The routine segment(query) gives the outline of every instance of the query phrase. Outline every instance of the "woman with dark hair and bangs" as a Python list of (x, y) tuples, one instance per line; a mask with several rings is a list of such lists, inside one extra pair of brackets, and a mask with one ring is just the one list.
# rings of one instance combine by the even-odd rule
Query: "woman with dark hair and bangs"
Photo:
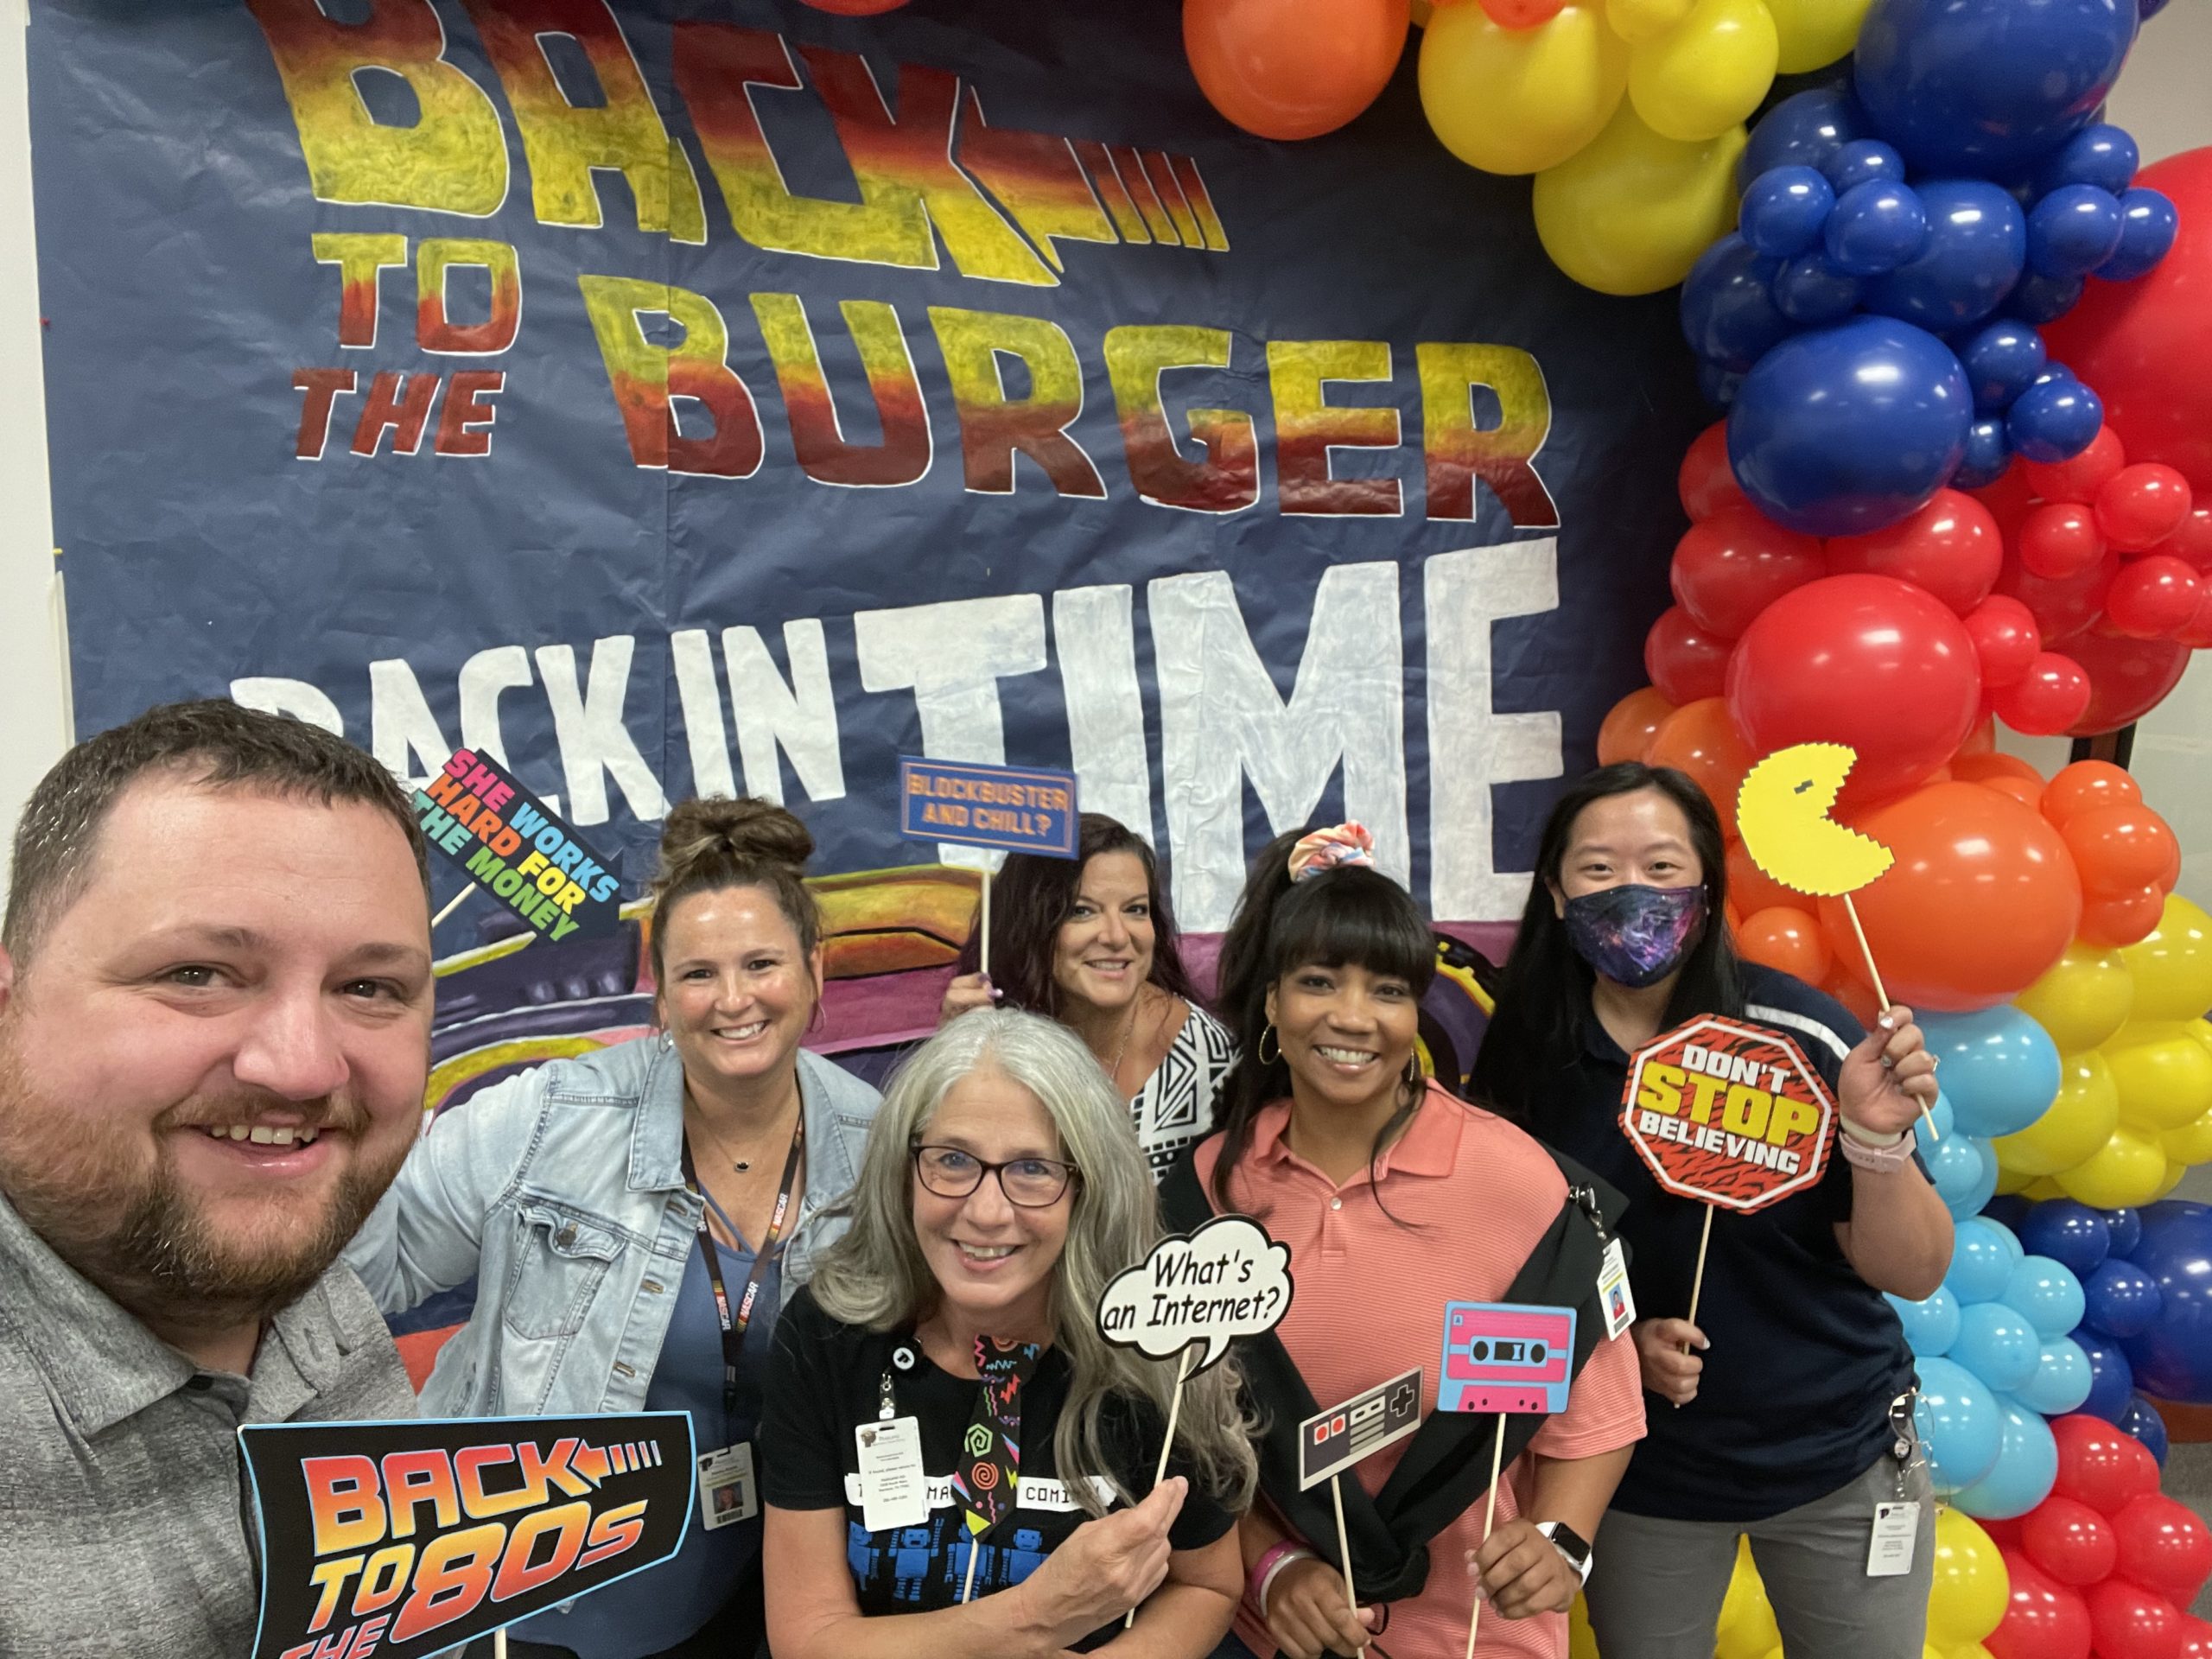
[[(1938, 1286), (1951, 1254), (1951, 1220), (1914, 1155), (1911, 1133), (1920, 1103), (1935, 1097), (1934, 1063), (1908, 1008), (1891, 1007), (1871, 1035), (1838, 1003), (1785, 974), (1738, 960), (1727, 937), (1724, 837), (1713, 805), (1684, 773), (1626, 762), (1592, 772), (1562, 795), (1541, 833), (1532, 890), (1471, 1081), (1471, 1093), (1626, 1192), (1637, 1351), (1645, 1389), (1665, 1401), (1623, 1478), (1588, 1586), (1589, 1614), (1605, 1659), (1707, 1659), (1738, 1546), (1747, 1534), (1791, 1659), (1918, 1659), (1933, 1560), (1933, 1503), (1924, 1464), (1912, 1454), (1912, 1357), (1883, 1292), (1919, 1300)], [(1619, 1128), (1629, 1055), (1660, 1034), (1707, 1013), (1730, 1015), (1787, 1036), (1823, 1076), (1840, 1107), (1837, 1147), (1819, 1183), (1753, 1213), (1716, 1217), (1706, 1255), (1697, 1325), (1685, 1320), (1707, 1207), (1661, 1189)], [(1896, 1529), (1914, 1514), (1890, 1572), (1873, 1575), (1878, 1504)]]
[[(1435, 940), (1408, 893), (1373, 866), (1366, 831), (1352, 824), (1280, 838), (1259, 856), (1223, 946), (1220, 1006), (1243, 1046), (1216, 1112), (1217, 1130), (1179, 1161), (1161, 1190), (1169, 1225), (1184, 1231), (1229, 1211), (1256, 1216), (1290, 1252), (1296, 1296), (1277, 1331), (1242, 1345), (1238, 1358), (1266, 1428), (1260, 1449), (1262, 1495), (1238, 1529), (1248, 1581), (1227, 1656), (1357, 1654), (1387, 1629), (1389, 1650), (1403, 1656), (1459, 1651), (1479, 1592), (1489, 1603), (1481, 1653), (1563, 1659), (1581, 1561), (1644, 1421), (1632, 1348), (1607, 1337), (1597, 1292), (1599, 1262), (1618, 1198), (1516, 1128), (1423, 1076), (1416, 1052), (1419, 1000), (1436, 971)], [(1459, 1300), (1577, 1306), (1573, 1395), (1563, 1414), (1507, 1417), (1494, 1531), (1481, 1534), (1497, 1416), (1431, 1413), (1446, 1304)], [(1299, 1424), (1327, 1405), (1396, 1381), (1426, 1419), (1413, 1437), (1368, 1457), (1341, 1481), (1352, 1583), (1348, 1592), (1330, 1493), (1300, 1490)]]
[(1110, 816), (1084, 812), (1079, 820), (1078, 856), (1073, 860), (1019, 854), (1009, 855), (993, 882), (990, 926), (991, 976), (981, 973), (981, 925), (972, 928), (941, 1005), (941, 1025), (976, 1007), (1003, 1005), (1055, 1018), (1081, 1037), (1130, 1109), (1137, 1140), (1156, 1181), (1211, 1122), (1216, 1094), (1236, 1055), (1229, 1031), (1203, 1007), (1181, 958), (1178, 930), (1153, 850), (1143, 839)]

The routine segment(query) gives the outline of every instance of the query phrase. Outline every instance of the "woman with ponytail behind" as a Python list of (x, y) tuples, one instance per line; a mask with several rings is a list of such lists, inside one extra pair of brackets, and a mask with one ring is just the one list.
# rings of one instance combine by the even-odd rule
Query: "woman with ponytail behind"
[(346, 1256), (389, 1313), (475, 1279), (474, 1312), (442, 1350), (421, 1398), (425, 1414), (491, 1416), (686, 1409), (702, 1463), (700, 1510), (679, 1554), (668, 1562), (515, 1627), (514, 1659), (752, 1659), (763, 1643), (756, 1428), (772, 1327), (815, 1259), (846, 1227), (829, 1208), (854, 1185), (878, 1098), (875, 1090), (799, 1045), (818, 1011), (823, 982), (819, 916), (802, 876), (813, 840), (796, 817), (763, 801), (711, 799), (679, 804), (664, 822), (649, 934), (659, 1033), (506, 1078), (439, 1117)]

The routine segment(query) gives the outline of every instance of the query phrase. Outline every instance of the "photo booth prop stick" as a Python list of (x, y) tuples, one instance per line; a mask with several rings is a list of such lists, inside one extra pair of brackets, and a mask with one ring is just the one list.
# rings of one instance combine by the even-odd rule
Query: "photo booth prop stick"
[[(1438, 1410), (1497, 1414), (1482, 1540), (1486, 1544), (1492, 1531), (1508, 1414), (1521, 1413), (1554, 1414), (1567, 1409), (1571, 1389), (1576, 1317), (1573, 1308), (1538, 1305), (1451, 1302), (1446, 1306)], [(1482, 1603), (1478, 1596), (1473, 1604), (1465, 1656), (1473, 1659)]]
[(1834, 1096), (1795, 1041), (1778, 1033), (1718, 1015), (1706, 1015), (1658, 1037), (1633, 1053), (1624, 1085), (1622, 1130), (1662, 1189), (1707, 1205), (1688, 1317), (1694, 1324), (1713, 1216), (1720, 1207), (1747, 1214), (1818, 1184), (1827, 1158), (1836, 1110)]
[[(1753, 766), (1738, 790), (1738, 823), (1745, 849), (1763, 873), (1786, 887), (1815, 897), (1841, 898), (1879, 1004), (1885, 1011), (1891, 1004), (1852, 895), (1890, 869), (1895, 856), (1885, 845), (1835, 822), (1830, 815), (1840, 791), (1858, 759), (1854, 749), (1839, 743), (1805, 743), (1777, 751)], [(1932, 1140), (1941, 1139), (1927, 1106), (1921, 1104), (1922, 1120)]]
[[(1184, 1383), (1225, 1356), (1233, 1339), (1261, 1335), (1276, 1327), (1288, 1310), (1294, 1292), (1288, 1246), (1274, 1242), (1256, 1223), (1240, 1215), (1212, 1219), (1187, 1234), (1163, 1237), (1143, 1262), (1122, 1272), (1105, 1287), (1096, 1313), (1100, 1332), (1109, 1344), (1135, 1349), (1154, 1360), (1180, 1360), (1154, 1486), (1164, 1480), (1176, 1432)], [(1133, 1607), (1124, 1626), (1134, 1623)]]
[[(899, 760), (900, 832), (903, 837), (1068, 859), (1078, 856), (1077, 781), (1073, 772), (903, 757)], [(991, 872), (987, 868), (980, 873), (979, 966), (984, 976), (989, 973)]]
[(1359, 1617), (1341, 1493), (1342, 1476), (1366, 1457), (1418, 1431), (1423, 1373), (1417, 1367), (1306, 1420), (1300, 1427), (1300, 1491), (1306, 1491), (1325, 1480), (1330, 1482), (1349, 1610), (1355, 1623)]
[(613, 934), (620, 925), (620, 861), (602, 856), (497, 763), (464, 747), (454, 752), (437, 775), (415, 793), (411, 804), (429, 844), (461, 868), (470, 882), (431, 918), (433, 930), (481, 887), (513, 909), (537, 935), (558, 942), (573, 935), (588, 939)]
[(670, 1559), (682, 1546), (694, 1507), (694, 1452), (689, 1414), (660, 1411), (625, 1414), (243, 1426), (238, 1431), (264, 1554), (259, 1622), (251, 1659), (428, 1658)]

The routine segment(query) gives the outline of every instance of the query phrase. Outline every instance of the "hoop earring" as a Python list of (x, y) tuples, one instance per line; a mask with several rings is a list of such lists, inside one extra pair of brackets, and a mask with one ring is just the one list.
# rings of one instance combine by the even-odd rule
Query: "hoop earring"
[(1408, 1087), (1418, 1088), (1422, 1085), (1424, 1077), (1418, 1050), (1409, 1054), (1404, 1081)]
[(1262, 1065), (1270, 1065), (1282, 1058), (1279, 1037), (1277, 1039), (1277, 1052), (1275, 1056), (1270, 1057), (1265, 1054), (1264, 1048), (1268, 1038), (1276, 1036), (1276, 1028), (1271, 1020), (1265, 1027), (1255, 1047), (1255, 1057)]

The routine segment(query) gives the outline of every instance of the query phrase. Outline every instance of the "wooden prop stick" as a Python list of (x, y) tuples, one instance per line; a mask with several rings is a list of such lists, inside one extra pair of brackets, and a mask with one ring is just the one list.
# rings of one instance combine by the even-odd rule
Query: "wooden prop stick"
[[(1694, 1325), (1716, 1207), (1707, 1204), (1701, 1233), (1687, 1319), (1688, 1323)], [(1686, 1355), (1691, 1351), (1690, 1344), (1685, 1341), (1681, 1351)]]
[[(1851, 893), (1841, 895), (1881, 1008), (1885, 1012), (1892, 1006), (1882, 981)], [(1940, 1133), (1935, 1125), (1928, 1104), (1920, 1102), (1919, 1109), (1932, 1141), (1940, 1141)]]
[(990, 908), (993, 876), (990, 868), (985, 868), (981, 873), (980, 917), (980, 970), (988, 980), (990, 963)]
[(494, 1633), (493, 1643), (494, 1647), (494, 1659), (507, 1659), (508, 1650), (507, 1632), (503, 1627)]
[[(1192, 1363), (1200, 1351), (1195, 1343), (1185, 1349), (1171, 1402), (1171, 1408), (1154, 1484), (1155, 1489), (1165, 1478), (1179, 1417), (1179, 1410), (1184, 1382), (1190, 1374)], [(1124, 1629), (1132, 1628), (1137, 1609), (1133, 1606), (1125, 1618)]]
[(472, 881), (457, 893), (433, 916), (430, 925), (433, 930), (450, 916), (476, 889), (477, 884)]
[(980, 1534), (969, 1532), (970, 1554), (960, 1599), (961, 1605), (965, 1605), (971, 1598), (975, 1578), (977, 1556), (980, 1552)]
[(1359, 1610), (1351, 1567), (1348, 1537), (1341, 1493), (1341, 1474), (1331, 1478), (1331, 1485), (1343, 1573), (1351, 1616), (1356, 1624), (1359, 1618)]
[[(1506, 1414), (1501, 1413), (1498, 1417), (1481, 1541), (1486, 1544), (1491, 1534), (1494, 1520), (1496, 1496), (1501, 1471), (1503, 1450), (1507, 1425)], [(1471, 1613), (1465, 1659), (1474, 1659), (1482, 1602), (1478, 1580)]]

